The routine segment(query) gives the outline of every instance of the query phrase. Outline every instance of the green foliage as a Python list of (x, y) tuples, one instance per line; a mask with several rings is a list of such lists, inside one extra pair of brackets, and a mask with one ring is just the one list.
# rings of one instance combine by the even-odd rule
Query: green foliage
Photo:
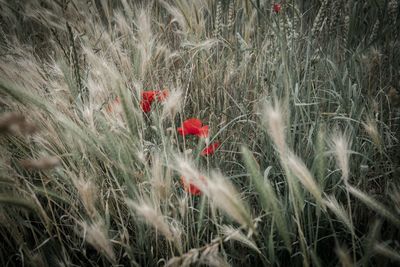
[[(0, 1), (0, 205), (0, 238), (6, 245), (0, 248), (0, 265), (5, 266), (156, 266), (160, 265), (175, 266), (325, 266), (391, 266), (399, 261), (400, 194), (398, 177), (400, 165), (399, 150), (400, 57), (398, 1), (283, 1), (280, 12), (274, 12), (272, 1), (125, 1)], [(211, 129), (208, 139), (180, 135), (176, 129), (188, 118), (199, 118)], [(142, 91), (166, 89), (170, 92), (165, 101), (154, 101), (148, 114), (141, 109)], [(181, 180), (182, 175), (202, 191), (198, 197), (188, 193)], [(200, 156), (204, 146), (217, 140), (221, 145), (211, 156)]]

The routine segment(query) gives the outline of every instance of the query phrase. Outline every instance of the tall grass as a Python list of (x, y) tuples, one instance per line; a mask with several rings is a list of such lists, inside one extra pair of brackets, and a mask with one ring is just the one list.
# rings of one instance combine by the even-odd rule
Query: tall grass
[[(397, 1), (285, 1), (280, 11), (275, 12), (271, 1), (87, 1), (0, 1), (0, 223), (0, 262), (2, 266), (241, 266), (392, 266), (399, 262), (400, 186), (397, 178), (399, 174), (399, 88), (399, 7)], [(187, 118), (199, 118), (210, 128), (210, 135), (204, 139), (179, 135), (177, 129)], [(167, 99), (153, 104), (151, 112), (145, 114), (140, 107), (143, 91), (165, 89), (170, 93)], [(217, 140), (222, 144), (214, 154), (206, 157), (198, 155), (203, 147)], [(182, 184), (181, 176), (201, 190), (200, 196), (191, 195)]]

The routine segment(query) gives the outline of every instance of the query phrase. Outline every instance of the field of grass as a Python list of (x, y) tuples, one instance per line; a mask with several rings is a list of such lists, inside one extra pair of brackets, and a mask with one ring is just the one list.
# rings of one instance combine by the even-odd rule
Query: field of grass
[(266, 0), (152, 0), (146, 1), (112, 0), (0, 0), (0, 266), (367, 266), (398, 266), (400, 259), (400, 8), (398, 0), (364, 1), (292, 0), (277, 2)]

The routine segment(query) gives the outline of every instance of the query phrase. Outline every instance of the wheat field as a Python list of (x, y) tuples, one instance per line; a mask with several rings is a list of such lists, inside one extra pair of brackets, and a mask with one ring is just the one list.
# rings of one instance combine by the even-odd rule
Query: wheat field
[(295, 0), (281, 1), (259, 0), (115, 0), (0, 0), (0, 266), (355, 266), (398, 266), (400, 262), (400, 8), (398, 0), (375, 1), (371, 0)]

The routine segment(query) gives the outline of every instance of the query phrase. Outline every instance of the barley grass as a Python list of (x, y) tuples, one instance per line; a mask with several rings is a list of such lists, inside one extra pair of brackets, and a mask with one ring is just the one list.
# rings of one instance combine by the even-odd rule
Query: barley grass
[[(393, 266), (399, 262), (400, 191), (399, 177), (399, 74), (398, 1), (260, 1), (213, 1), (207, 0), (177, 1), (22, 1), (0, 0), (0, 216), (0, 266), (360, 266)], [(208, 137), (184, 136), (177, 129), (188, 118), (199, 118), (209, 131)], [(149, 112), (143, 112), (143, 91), (169, 92), (163, 101), (157, 94)], [(213, 155), (200, 156), (205, 145), (220, 143)], [(274, 11), (273, 4), (281, 4), (280, 9)]]

